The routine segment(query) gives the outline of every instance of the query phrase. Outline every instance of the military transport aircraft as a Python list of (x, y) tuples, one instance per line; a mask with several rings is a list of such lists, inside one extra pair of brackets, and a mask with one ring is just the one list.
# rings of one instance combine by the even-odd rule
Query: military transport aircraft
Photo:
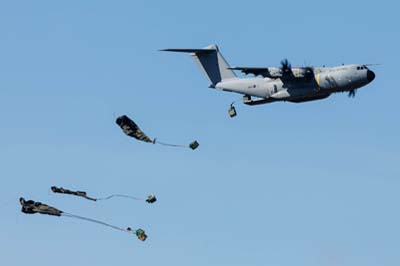
[[(283, 101), (298, 103), (322, 99), (329, 97), (332, 93), (341, 92), (348, 92), (349, 97), (354, 97), (356, 90), (368, 84), (374, 80), (375, 76), (374, 72), (368, 69), (367, 65), (343, 65), (332, 67), (292, 67), (287, 59), (281, 61), (281, 67), (230, 67), (220, 52), (216, 45), (211, 45), (201, 49), (165, 49), (161, 51), (190, 53), (208, 77), (211, 83), (209, 87), (221, 90), (243, 94), (243, 102), (248, 105), (255, 105)], [(255, 77), (244, 78), (240, 78), (235, 74), (234, 70), (238, 70), (247, 75), (252, 73)]]

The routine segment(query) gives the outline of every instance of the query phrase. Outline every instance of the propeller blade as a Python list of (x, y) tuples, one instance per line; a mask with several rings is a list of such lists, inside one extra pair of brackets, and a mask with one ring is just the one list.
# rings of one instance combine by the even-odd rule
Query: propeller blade
[(281, 68), (282, 72), (289, 72), (291, 69), (291, 65), (288, 60), (289, 59), (283, 59), (281, 62)]

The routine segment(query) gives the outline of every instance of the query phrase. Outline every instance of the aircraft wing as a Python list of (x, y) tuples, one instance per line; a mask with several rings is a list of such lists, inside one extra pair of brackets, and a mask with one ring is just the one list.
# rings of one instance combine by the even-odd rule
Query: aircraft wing
[(270, 73), (269, 72), (268, 68), (256, 67), (232, 67), (228, 69), (234, 70), (238, 70), (247, 75), (250, 74), (252, 74), (256, 76), (260, 75), (264, 77), (271, 77)]
[(247, 75), (252, 74), (256, 76), (260, 75), (266, 78), (276, 79), (280, 79), (283, 81), (298, 81), (307, 80), (311, 79), (314, 75), (314, 71), (312, 67), (303, 67), (289, 68), (284, 71), (282, 68), (272, 67), (232, 67), (228, 69), (234, 70), (238, 70)]

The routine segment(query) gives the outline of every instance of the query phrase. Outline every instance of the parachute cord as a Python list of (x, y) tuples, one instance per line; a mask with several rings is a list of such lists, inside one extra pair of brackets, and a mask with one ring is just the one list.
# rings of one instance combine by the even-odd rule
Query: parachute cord
[(120, 197), (127, 198), (135, 200), (139, 200), (140, 201), (145, 199), (141, 198), (140, 198), (127, 195), (115, 194), (102, 198), (96, 198), (96, 201), (105, 200), (112, 199), (110, 198), (116, 197)]
[(235, 100), (230, 104), (232, 105), (236, 104), (236, 103), (241, 101), (243, 99), (241, 98), (237, 98), (239, 99)]
[(125, 232), (130, 232), (127, 229), (121, 228), (117, 226), (112, 225), (101, 221), (89, 218), (76, 215), (68, 213), (63, 212), (61, 215), (66, 217), (73, 218), (74, 218), (91, 222), (106, 226), (114, 229), (117, 230)]
[(155, 143), (166, 146), (174, 147), (187, 148), (189, 147), (187, 145), (183, 145), (171, 144), (158, 141), (155, 141)]

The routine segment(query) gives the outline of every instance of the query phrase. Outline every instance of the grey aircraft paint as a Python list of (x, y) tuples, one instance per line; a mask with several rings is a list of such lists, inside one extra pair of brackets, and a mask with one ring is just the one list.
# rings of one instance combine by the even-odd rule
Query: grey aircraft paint
[[(355, 90), (360, 88), (368, 84), (374, 80), (375, 74), (365, 65), (344, 65), (333, 67), (297, 67), (292, 68), (288, 62), (282, 61), (282, 68), (272, 67), (261, 68), (247, 67), (230, 67), (222, 55), (216, 45), (211, 45), (201, 49), (166, 49), (161, 51), (190, 53), (195, 59), (203, 71), (209, 79), (211, 83), (209, 87), (215, 89), (243, 94), (243, 103), (250, 105), (255, 105), (281, 101), (286, 101), (298, 103), (322, 99), (329, 97), (332, 93), (350, 91), (349, 95), (354, 95)], [(238, 78), (233, 70), (239, 70), (246, 74), (252, 74), (256, 77)]]

